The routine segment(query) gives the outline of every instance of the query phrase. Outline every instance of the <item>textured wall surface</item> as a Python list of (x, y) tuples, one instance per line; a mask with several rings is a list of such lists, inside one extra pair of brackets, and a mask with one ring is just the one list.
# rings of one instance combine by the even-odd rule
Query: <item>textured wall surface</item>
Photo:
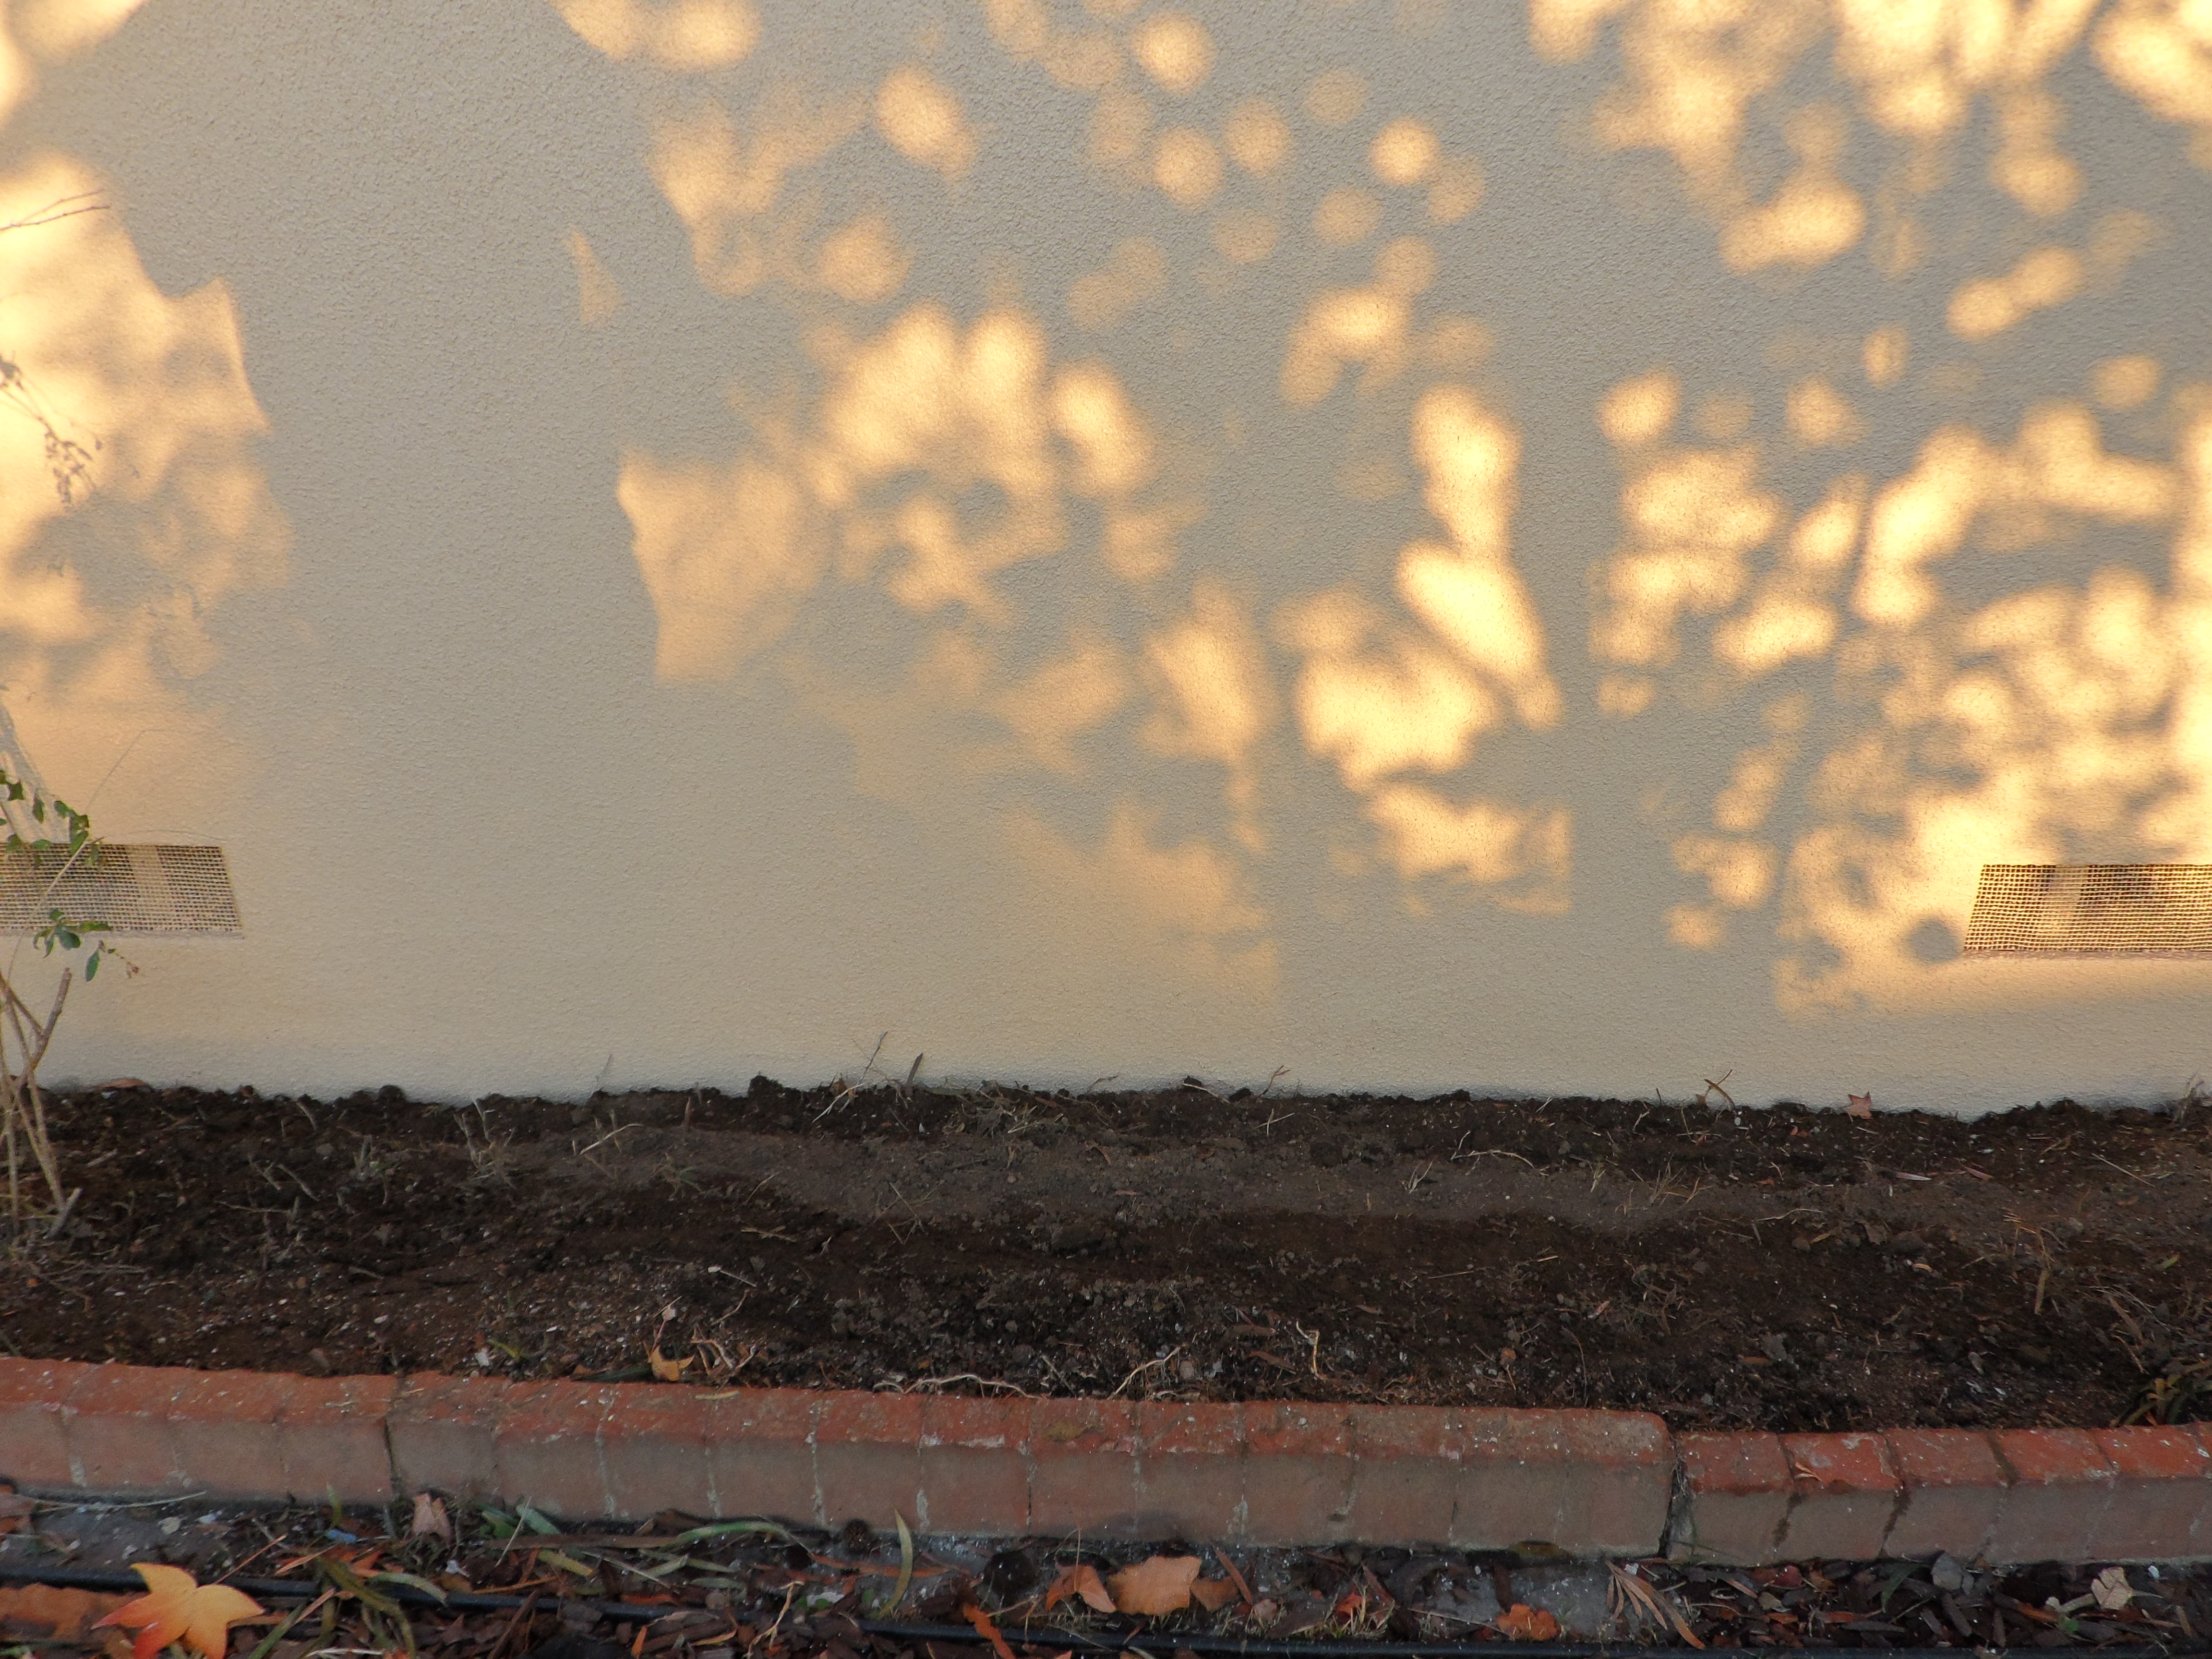
[[(2027, 1098), (2164, 1096), (2212, 1066), (2212, 963), (1960, 960), (1959, 935), (1984, 862), (2212, 860), (2212, 16), (2207, 0), (1375, 0), (1259, 7), (1140, 0), (15, 0), (0, 8), (0, 308), (10, 407), (0, 410), (0, 696), (26, 753), (114, 838), (218, 840), (229, 850), (246, 937), (130, 946), (143, 973), (88, 988), (49, 1071), (332, 1091), (392, 1079), (427, 1095), (857, 1074), (878, 1045), (886, 1069), (1082, 1084), (1101, 1075), (1680, 1095), (1721, 1077), (1735, 1097), (1976, 1109)], [(84, 473), (57, 489), (46, 428), (84, 444)]]

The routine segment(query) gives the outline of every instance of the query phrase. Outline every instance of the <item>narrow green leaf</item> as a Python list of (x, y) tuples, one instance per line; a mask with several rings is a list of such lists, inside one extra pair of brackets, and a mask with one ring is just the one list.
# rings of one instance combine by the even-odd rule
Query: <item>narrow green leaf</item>
[(526, 1502), (519, 1504), (517, 1513), (522, 1523), (540, 1534), (557, 1535), (560, 1530), (559, 1527)]
[(902, 1514), (895, 1510), (894, 1517), (900, 1540), (900, 1572), (888, 1610), (894, 1613), (903, 1601), (912, 1585), (915, 1558), (915, 1541), (911, 1532)]
[(688, 1530), (668, 1540), (672, 1545), (685, 1545), (708, 1538), (736, 1534), (763, 1534), (793, 1542), (793, 1536), (786, 1528), (771, 1521), (754, 1519), (710, 1523)]
[(386, 1571), (369, 1574), (368, 1582), (374, 1583), (395, 1583), (404, 1584), (430, 1595), (442, 1603), (447, 1598), (447, 1591), (436, 1583), (421, 1577), (403, 1571)]

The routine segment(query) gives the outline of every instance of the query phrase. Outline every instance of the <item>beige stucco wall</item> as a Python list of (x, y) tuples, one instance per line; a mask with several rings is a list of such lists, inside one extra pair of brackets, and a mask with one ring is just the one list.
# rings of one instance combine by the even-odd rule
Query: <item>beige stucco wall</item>
[(1081, 1084), (1103, 1075), (1681, 1095), (1722, 1077), (1736, 1097), (1978, 1109), (2030, 1097), (2161, 1096), (2212, 1066), (2212, 965), (1954, 960), (1982, 862), (2212, 859), (2212, 15), (2205, 0), (1356, 0), (1334, 4), (665, 0), (9, 0), (0, 69), (0, 222), (78, 197), (103, 209), (0, 234), (0, 345), (48, 416), (97, 448), (88, 500), (58, 501), (33, 420), (0, 409), (0, 698), (46, 776), (118, 839), (215, 839), (228, 848), (248, 936), (132, 946), (143, 971), (81, 994), (51, 1071), (335, 1090), (390, 1079), (430, 1095), (856, 1073), (884, 1038), (884, 1067)]

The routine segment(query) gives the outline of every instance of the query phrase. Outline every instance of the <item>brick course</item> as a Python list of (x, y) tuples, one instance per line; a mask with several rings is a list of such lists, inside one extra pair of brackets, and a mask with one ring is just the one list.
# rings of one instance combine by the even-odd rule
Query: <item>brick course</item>
[(1659, 1419), (1639, 1413), (1254, 1403), (994, 1399), (416, 1376), (329, 1378), (0, 1358), (0, 1477), (35, 1492), (380, 1503), (420, 1490), (533, 1505), (586, 1526), (672, 1510), (710, 1517), (757, 1515), (831, 1527), (848, 1519), (975, 1534), (1319, 1544), (1339, 1540), (1500, 1548), (1540, 1541), (1577, 1554), (1648, 1555), (1736, 1563), (1949, 1553), (1988, 1561), (2212, 1559), (2212, 1431), (2201, 1426), (1796, 1435), (1669, 1433)]

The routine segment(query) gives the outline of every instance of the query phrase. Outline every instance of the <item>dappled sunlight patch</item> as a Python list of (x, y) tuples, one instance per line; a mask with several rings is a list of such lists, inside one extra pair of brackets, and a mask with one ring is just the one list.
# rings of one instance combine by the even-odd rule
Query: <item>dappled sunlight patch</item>
[(909, 64), (895, 70), (881, 85), (876, 97), (874, 112), (878, 129), (898, 152), (914, 163), (939, 171), (948, 179), (957, 179), (974, 163), (979, 142), (957, 96), (921, 66)]
[(102, 180), (79, 161), (49, 154), (0, 179), (0, 222), (18, 227), (6, 231), (7, 298), (0, 311), (0, 356), (10, 367), (0, 416), (0, 649), (11, 709), (27, 743), (62, 755), (119, 755), (151, 725), (169, 732), (185, 772), (173, 798), (196, 803), (230, 772), (210, 717), (191, 709), (185, 684), (209, 671), (221, 653), (208, 625), (227, 600), (288, 580), (291, 533), (256, 453), (268, 424), (248, 382), (235, 306), (219, 279), (173, 299), (152, 283), (118, 215), (100, 206)]
[(1571, 868), (1571, 820), (1566, 810), (1556, 807), (1526, 808), (1484, 799), (1456, 803), (1425, 785), (1394, 784), (1377, 791), (1366, 804), (1364, 812), (1382, 830), (1383, 855), (1408, 881), (1437, 874), (1474, 885), (1504, 908), (1538, 914), (1563, 913), (1570, 908), (1569, 882)]
[(0, 19), (0, 125), (36, 90), (40, 64), (59, 64), (90, 50), (115, 33), (142, 5), (144, 0), (18, 0)]
[(636, 57), (663, 69), (683, 72), (701, 72), (727, 69), (744, 61), (759, 40), (759, 16), (749, 0), (552, 0), (556, 9), (580, 38), (613, 61), (623, 62)]
[(1133, 949), (1165, 955), (1201, 980), (1262, 999), (1273, 995), (1278, 977), (1276, 945), (1265, 933), (1268, 921), (1237, 861), (1201, 839), (1168, 844), (1159, 835), (1158, 816), (1124, 799), (1111, 808), (1104, 836), (1088, 850), (1060, 836), (1037, 817), (1024, 811), (1010, 815), (1006, 824), (1009, 845), (1030, 878), (1054, 900), (1095, 910)]
[(1146, 746), (1164, 756), (1218, 763), (1229, 774), (1224, 790), (1237, 840), (1254, 852), (1264, 850), (1265, 840), (1255, 821), (1259, 779), (1255, 749), (1279, 719), (1279, 701), (1263, 646), (1245, 605), (1221, 582), (1203, 577), (1194, 586), (1189, 613), (1146, 639), (1142, 664), (1155, 699), (1155, 712), (1139, 735)]

